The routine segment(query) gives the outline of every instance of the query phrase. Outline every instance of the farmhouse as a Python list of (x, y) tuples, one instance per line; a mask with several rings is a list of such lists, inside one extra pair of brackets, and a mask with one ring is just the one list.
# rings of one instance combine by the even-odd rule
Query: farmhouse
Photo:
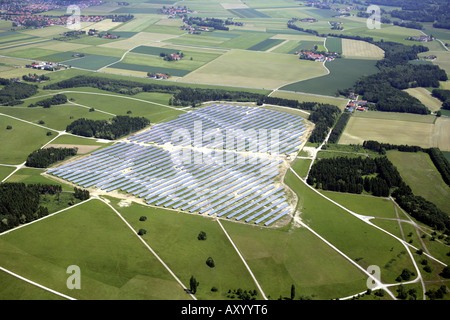
[(425, 42), (432, 41), (432, 37), (425, 35), (422, 35), (418, 36), (414, 36), (407, 38), (408, 40), (417, 41), (423, 41)]

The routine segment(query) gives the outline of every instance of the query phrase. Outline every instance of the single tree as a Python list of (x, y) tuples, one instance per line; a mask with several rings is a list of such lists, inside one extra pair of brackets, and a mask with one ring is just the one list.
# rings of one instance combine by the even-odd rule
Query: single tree
[(194, 276), (191, 276), (190, 281), (190, 291), (194, 294), (196, 293), (198, 285), (199, 285), (199, 283), (195, 278)]

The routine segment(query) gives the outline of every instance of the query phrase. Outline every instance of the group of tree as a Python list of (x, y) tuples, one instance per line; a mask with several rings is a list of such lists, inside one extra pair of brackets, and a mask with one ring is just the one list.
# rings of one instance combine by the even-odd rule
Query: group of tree
[(362, 146), (366, 149), (378, 152), (380, 154), (384, 155), (389, 150), (397, 150), (401, 152), (417, 152), (422, 151), (428, 154), (434, 165), (441, 175), (445, 183), (447, 183), (450, 187), (450, 162), (446, 158), (439, 148), (434, 147), (430, 148), (423, 148), (419, 146), (399, 145), (378, 142), (378, 141), (369, 140), (363, 142)]
[(330, 129), (335, 123), (341, 113), (341, 111), (337, 106), (328, 104), (315, 104), (308, 118), (309, 121), (314, 122), (315, 126), (309, 138), (309, 142), (316, 143), (320, 143), (324, 141)]
[(349, 112), (345, 112), (343, 113), (342, 113), (332, 130), (330, 136), (328, 140), (328, 143), (337, 143), (338, 140), (345, 128), (351, 115)]
[(34, 95), (37, 93), (38, 88), (36, 85), (13, 81), (11, 80), (2, 78), (0, 81), (0, 85), (5, 85), (0, 91), (0, 104), (5, 105), (13, 105), (23, 103), (22, 99), (25, 99)]
[(442, 109), (450, 110), (450, 90), (444, 89), (433, 89), (432, 92), (432, 96), (436, 97), (438, 99), (442, 102)]
[(42, 217), (48, 215), (48, 209), (40, 204), (41, 195), (46, 194), (53, 194), (60, 193), (63, 188), (59, 185), (37, 184), (11, 183), (0, 183), (0, 232), (13, 228), (21, 224), (27, 223)]
[(53, 96), (53, 97), (41, 100), (33, 104), (33, 103), (28, 106), (29, 107), (34, 107), (41, 106), (44, 108), (49, 108), (54, 105), (58, 105), (65, 104), (68, 100), (66, 95), (62, 94), (57, 94)]
[(229, 20), (224, 20), (216, 18), (212, 18), (206, 17), (207, 18), (199, 17), (188, 17), (185, 15), (183, 22), (188, 25), (191, 26), (196, 27), (194, 26), (213, 28), (217, 30), (229, 31), (229, 28), (226, 23)]
[(237, 288), (239, 289), (229, 290), (228, 289), (228, 293), (227, 297), (232, 298), (230, 299), (236, 298), (246, 301), (252, 300), (256, 300), (258, 293), (256, 289), (252, 290), (244, 290), (241, 288)]
[(31, 167), (42, 168), (46, 168), (52, 164), (63, 160), (69, 156), (73, 156), (77, 154), (77, 148), (57, 148), (51, 147), (37, 150), (32, 152), (27, 158), (26, 162), (26, 166)]
[(28, 75), (24, 75), (22, 76), (22, 80), (30, 82), (39, 82), (46, 81), (50, 80), (50, 77), (44, 74), (40, 75), (35, 74), (31, 74), (29, 73)]
[(403, 182), (397, 170), (386, 157), (367, 158), (359, 157), (354, 158), (342, 157), (335, 157), (337, 158), (320, 159), (313, 164), (307, 179), (308, 184), (320, 189), (340, 192), (344, 192), (361, 194), (364, 190), (372, 195), (385, 197), (389, 196), (391, 188), (400, 186)]
[(109, 120), (94, 120), (82, 118), (76, 120), (67, 126), (66, 131), (78, 135), (88, 137), (92, 137), (104, 139), (114, 140), (142, 129), (149, 125), (150, 121), (143, 117), (117, 116)]
[(88, 190), (75, 187), (74, 188), (74, 198), (78, 199), (82, 201), (87, 200), (90, 198), (90, 192)]

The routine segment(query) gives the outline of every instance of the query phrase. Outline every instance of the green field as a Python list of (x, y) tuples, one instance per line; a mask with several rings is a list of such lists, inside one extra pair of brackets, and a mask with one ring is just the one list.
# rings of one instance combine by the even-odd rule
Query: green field
[(335, 52), (341, 54), (342, 54), (342, 39), (340, 38), (336, 38), (328, 37), (325, 44), (329, 52)]
[[(428, 154), (422, 152), (414, 153), (394, 151), (392, 150), (387, 153), (388, 157), (397, 168), (405, 182), (410, 186), (414, 194), (419, 195), (436, 204), (443, 211), (450, 215), (450, 187), (443, 181), (442, 177), (435, 167)], [(417, 168), (421, 168), (421, 170), (417, 170)]]
[[(99, 200), (92, 201), (31, 225), (26, 228), (1, 236), (0, 241), (2, 267), (13, 270), (20, 275), (67, 295), (79, 299), (188, 299), (187, 295), (168, 272), (112, 210)], [(80, 267), (82, 278), (80, 290), (69, 290), (66, 285), (67, 276), (66, 269), (73, 264)], [(64, 232), (54, 232), (57, 230), (64, 230)]]
[[(7, 164), (19, 164), (25, 161), (28, 155), (35, 150), (40, 148), (55, 136), (46, 136), (49, 130), (11, 118), (0, 114), (0, 140), (2, 143), (2, 149), (7, 152), (0, 152), (0, 163)], [(7, 126), (13, 126), (10, 130), (6, 129)], [(52, 131), (53, 135), (57, 132)]]
[(340, 58), (326, 63), (325, 66), (329, 69), (330, 74), (308, 80), (301, 81), (286, 85), (280, 88), (281, 90), (294, 91), (317, 94), (332, 96), (334, 96), (338, 89), (345, 89), (353, 86), (356, 81), (362, 76), (373, 74), (379, 71), (378, 70), (375, 65), (377, 60), (348, 59)]

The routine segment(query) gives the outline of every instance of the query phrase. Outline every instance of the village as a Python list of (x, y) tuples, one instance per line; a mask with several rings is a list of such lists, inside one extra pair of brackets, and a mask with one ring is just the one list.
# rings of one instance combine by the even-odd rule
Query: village
[(338, 53), (328, 52), (318, 52), (309, 50), (305, 50), (300, 52), (295, 52), (296, 55), (299, 55), (299, 59), (312, 60), (310, 61), (321, 62), (327, 62), (332, 61), (337, 58), (340, 58), (340, 55)]

